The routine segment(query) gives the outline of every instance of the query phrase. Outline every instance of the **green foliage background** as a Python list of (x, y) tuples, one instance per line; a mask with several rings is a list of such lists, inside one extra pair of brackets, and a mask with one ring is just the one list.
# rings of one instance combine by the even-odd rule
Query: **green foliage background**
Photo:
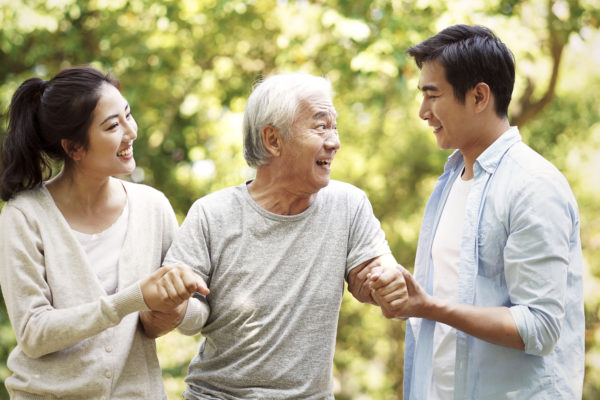
[[(241, 156), (241, 117), (247, 96), (257, 78), (276, 72), (300, 70), (328, 77), (333, 83), (342, 146), (334, 164), (333, 178), (350, 182), (366, 190), (397, 259), (411, 270), (424, 204), (449, 152), (438, 151), (431, 130), (417, 116), (420, 97), (416, 89), (419, 72), (404, 50), (454, 22), (491, 26), (516, 54), (517, 82), (511, 111), (512, 119), (520, 125), (524, 140), (557, 165), (569, 179), (580, 205), (582, 237), (586, 262), (586, 371), (584, 399), (600, 398), (599, 280), (600, 272), (600, 186), (596, 175), (600, 168), (600, 106), (596, 99), (599, 89), (600, 35), (598, 29), (600, 2), (596, 0), (455, 0), (294, 1), (150, 0), (0, 0), (0, 109), (4, 112), (16, 87), (25, 79), (36, 75), (47, 79), (66, 66), (89, 63), (118, 77), (140, 128), (134, 151), (139, 166), (131, 179), (157, 187), (168, 196), (181, 221), (194, 199), (218, 189), (238, 184), (254, 175)], [(338, 399), (401, 399), (404, 323), (386, 320), (375, 307), (359, 304), (347, 295), (342, 305), (335, 362), (335, 392)], [(157, 341), (169, 398), (180, 398), (187, 365), (197, 350), (198, 339), (172, 333)], [(0, 301), (0, 380), (7, 378), (6, 358), (15, 341), (4, 306)], [(7, 129), (3, 119), (0, 135)], [(1, 387), (0, 398), (8, 397)]]

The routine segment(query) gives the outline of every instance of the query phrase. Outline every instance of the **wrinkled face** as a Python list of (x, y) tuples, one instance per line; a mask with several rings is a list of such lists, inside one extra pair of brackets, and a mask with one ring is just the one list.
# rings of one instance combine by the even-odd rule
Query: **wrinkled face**
[(433, 132), (437, 139), (438, 146), (442, 149), (461, 149), (468, 145), (469, 119), (470, 114), (467, 106), (458, 101), (455, 97), (452, 86), (447, 82), (444, 67), (436, 61), (425, 62), (422, 68), (419, 83), (419, 88), (423, 94), (423, 99), (419, 112), (419, 116), (428, 122), (429, 126), (433, 127)]
[(77, 168), (100, 177), (132, 173), (136, 165), (134, 159), (132, 145), (137, 136), (137, 125), (132, 115), (128, 104), (116, 87), (109, 84), (103, 84), (100, 89), (100, 98), (93, 112), (93, 118), (88, 132), (89, 136), (89, 145), (87, 150), (78, 150), (79, 161), (75, 157)]
[(308, 100), (303, 102), (292, 125), (289, 139), (283, 141), (281, 157), (286, 169), (286, 178), (292, 188), (301, 192), (311, 194), (315, 193), (322, 188), (328, 185), (332, 162), (335, 155), (340, 147), (340, 140), (338, 135), (336, 118), (337, 114), (330, 97), (326, 92), (313, 95)]

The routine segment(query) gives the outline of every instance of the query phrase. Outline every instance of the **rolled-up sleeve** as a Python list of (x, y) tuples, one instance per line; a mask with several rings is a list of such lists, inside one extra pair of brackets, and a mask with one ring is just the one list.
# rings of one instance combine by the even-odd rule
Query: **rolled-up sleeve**
[(538, 176), (524, 183), (513, 198), (514, 205), (511, 209), (509, 235), (504, 251), (505, 274), (510, 300), (513, 305), (510, 309), (521, 337), (525, 346), (524, 350), (527, 354), (542, 356), (550, 353), (559, 339), (565, 312), (565, 302), (569, 261), (569, 242), (575, 225), (573, 208), (567, 187), (556, 177)]

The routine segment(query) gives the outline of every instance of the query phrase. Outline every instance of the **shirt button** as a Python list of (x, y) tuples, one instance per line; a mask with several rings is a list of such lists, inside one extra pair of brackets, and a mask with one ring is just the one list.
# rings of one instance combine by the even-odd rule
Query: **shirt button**
[(107, 370), (106, 372), (105, 370), (105, 377), (109, 379), (113, 376), (112, 375), (111, 371)]
[(107, 346), (105, 349), (105, 350), (107, 353), (111, 353), (112, 352), (112, 348), (111, 346)]

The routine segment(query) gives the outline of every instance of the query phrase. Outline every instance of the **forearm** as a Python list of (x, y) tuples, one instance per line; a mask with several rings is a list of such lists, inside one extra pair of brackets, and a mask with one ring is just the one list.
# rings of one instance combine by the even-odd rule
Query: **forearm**
[(491, 343), (520, 350), (524, 350), (524, 344), (509, 308), (505, 307), (487, 307), (475, 306), (446, 301), (430, 296), (426, 304), (417, 316), (449, 325), (472, 336)]
[[(124, 316), (141, 309), (146, 309), (139, 289), (138, 285), (129, 287), (127, 291), (120, 292), (114, 295), (102, 297), (98, 301), (68, 308), (54, 309), (50, 303), (33, 309), (25, 309), (12, 300), (7, 302), (7, 307), (14, 323), (14, 329), (17, 340), (25, 354), (32, 358), (37, 358), (58, 351), (63, 350), (118, 324)], [(30, 304), (34, 301), (43, 302), (42, 297), (34, 298), (27, 298)]]

